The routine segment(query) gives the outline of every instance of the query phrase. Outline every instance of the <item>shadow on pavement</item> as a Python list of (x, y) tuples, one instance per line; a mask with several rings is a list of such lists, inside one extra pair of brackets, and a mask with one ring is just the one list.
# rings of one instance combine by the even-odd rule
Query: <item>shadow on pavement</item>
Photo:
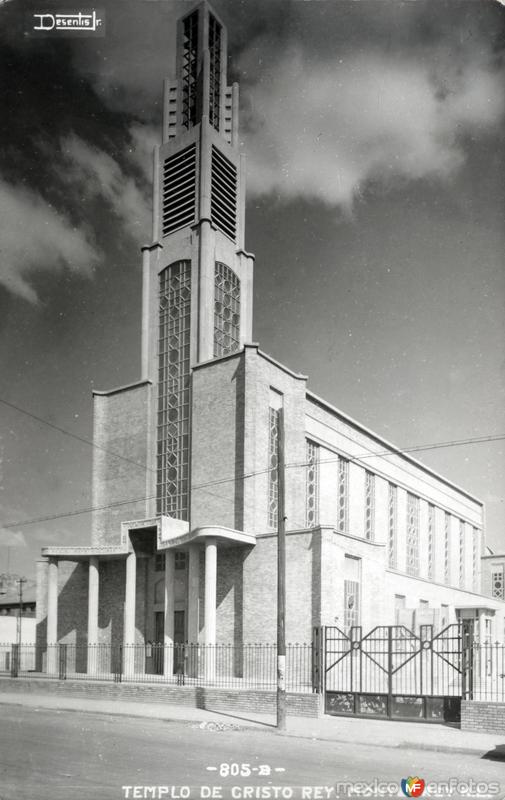
[(487, 752), (480, 758), (484, 759), (496, 761), (505, 761), (505, 743), (500, 745), (496, 745), (494, 750)]

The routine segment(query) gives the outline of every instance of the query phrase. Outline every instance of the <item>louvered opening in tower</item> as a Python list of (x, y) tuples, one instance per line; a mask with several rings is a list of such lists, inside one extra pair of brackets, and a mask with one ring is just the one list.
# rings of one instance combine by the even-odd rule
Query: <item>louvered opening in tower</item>
[(237, 168), (213, 145), (212, 152), (211, 210), (211, 221), (228, 236), (235, 240), (236, 236), (237, 219)]
[(196, 145), (192, 145), (166, 159), (164, 163), (163, 180), (163, 215), (162, 228), (164, 236), (182, 227), (193, 223), (195, 219), (196, 181)]

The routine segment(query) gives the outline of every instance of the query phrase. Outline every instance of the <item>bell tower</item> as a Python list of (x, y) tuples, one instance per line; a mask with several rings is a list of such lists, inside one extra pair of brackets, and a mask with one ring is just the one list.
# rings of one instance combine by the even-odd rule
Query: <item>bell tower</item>
[(194, 7), (178, 21), (175, 77), (165, 81), (162, 144), (154, 152), (154, 174), (152, 244), (143, 249), (142, 377), (153, 384), (150, 439), (153, 443), (151, 463), (155, 464), (156, 486), (148, 486), (149, 496), (157, 496), (153, 513), (188, 520), (190, 483), (191, 369), (195, 364), (231, 354), (252, 339), (252, 296), (253, 256), (244, 251), (245, 179), (244, 158), (238, 151), (238, 85), (227, 85), (227, 31), (217, 15), (205, 1)]

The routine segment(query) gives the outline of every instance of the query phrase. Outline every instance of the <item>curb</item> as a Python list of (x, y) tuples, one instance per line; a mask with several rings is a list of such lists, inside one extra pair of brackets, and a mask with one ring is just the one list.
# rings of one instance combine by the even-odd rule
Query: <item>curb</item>
[(299, 732), (292, 731), (278, 732), (273, 724), (259, 721), (248, 724), (225, 722), (218, 720), (202, 720), (173, 717), (158, 717), (139, 712), (111, 710), (100, 710), (77, 708), (70, 708), (40, 705), (35, 704), (31, 706), (24, 703), (17, 703), (13, 701), (2, 701), (0, 696), (0, 705), (32, 709), (70, 713), (81, 713), (132, 719), (146, 719), (161, 723), (180, 723), (186, 725), (191, 724), (196, 728), (213, 732), (249, 732), (253, 731), (272, 734), (311, 741), (317, 741), (332, 742), (338, 744), (350, 744), (361, 747), (371, 747), (390, 749), (406, 749), (421, 750), (426, 752), (451, 753), (467, 755), (482, 756), (486, 752), (486, 748), (465, 747), (456, 745), (444, 744), (439, 746), (409, 741), (404, 741), (387, 744), (372, 742), (368, 740), (352, 740), (341, 738), (330, 737), (323, 734), (309, 735)]

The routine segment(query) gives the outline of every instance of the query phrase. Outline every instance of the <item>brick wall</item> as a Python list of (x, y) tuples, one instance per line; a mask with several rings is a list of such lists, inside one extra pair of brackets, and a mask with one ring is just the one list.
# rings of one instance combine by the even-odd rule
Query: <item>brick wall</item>
[[(24, 694), (53, 695), (122, 701), (131, 701), (169, 704), (218, 711), (236, 711), (258, 713), (274, 713), (276, 708), (276, 692), (269, 691), (217, 689), (194, 686), (176, 686), (125, 684), (101, 682), (46, 680), (0, 678), (0, 692), (19, 692)], [(321, 714), (320, 695), (287, 693), (287, 712), (297, 716), (317, 717)]]
[(464, 730), (488, 733), (505, 734), (505, 703), (477, 701), (468, 701), (462, 700), (461, 705), (461, 729)]
[[(146, 498), (146, 469), (141, 466), (148, 464), (149, 457), (147, 445), (151, 385), (146, 383), (104, 395), (94, 394), (94, 425), (93, 440), (96, 446), (93, 452), (93, 506), (104, 506), (130, 498)], [(120, 521), (148, 517), (145, 499), (138, 502), (104, 509), (93, 513), (92, 522), (92, 545), (120, 545)], [(117, 458), (110, 453), (116, 453), (125, 458)], [(137, 462), (140, 467), (129, 462)]]

